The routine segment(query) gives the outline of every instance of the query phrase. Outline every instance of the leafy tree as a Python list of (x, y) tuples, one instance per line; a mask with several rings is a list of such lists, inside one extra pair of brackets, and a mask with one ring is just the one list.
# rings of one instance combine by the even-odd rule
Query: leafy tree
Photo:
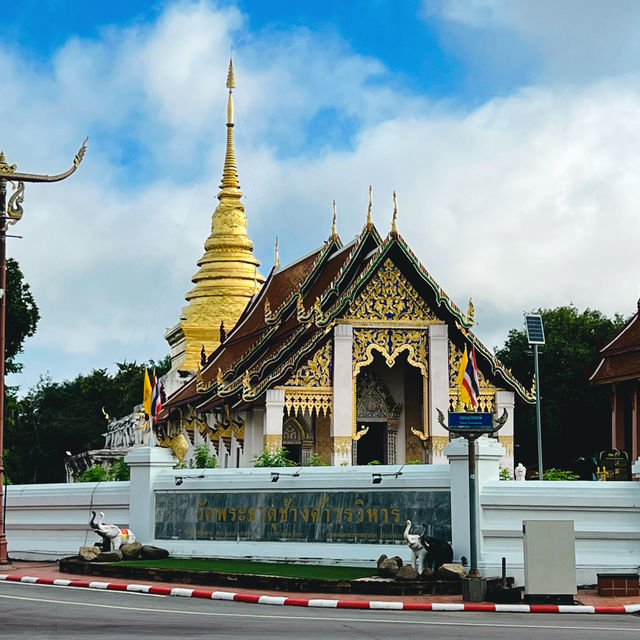
[[(611, 320), (598, 311), (587, 309), (580, 313), (574, 305), (550, 309), (541, 309), (545, 333), (546, 344), (539, 348), (539, 359), (543, 461), (545, 466), (565, 468), (574, 466), (578, 457), (589, 459), (602, 450), (610, 447), (610, 416), (609, 389), (590, 385), (588, 379), (600, 360), (599, 350), (618, 332), (625, 320), (618, 314)], [(528, 345), (525, 330), (511, 329), (503, 348), (496, 351), (498, 357), (526, 387), (532, 383), (534, 365), (531, 349)], [(515, 414), (516, 461), (528, 467), (537, 466), (537, 443), (535, 405), (519, 406)]]
[(26, 338), (34, 335), (40, 315), (29, 286), (24, 280), (18, 262), (12, 258), (8, 258), (6, 264), (7, 268), (6, 279), (6, 291), (5, 348), (5, 368), (8, 373), (15, 373), (21, 371), (22, 365), (15, 362), (16, 355), (22, 351), (23, 343)]
[(144, 369), (155, 367), (158, 375), (163, 375), (170, 367), (170, 357), (156, 363), (118, 363), (116, 373), (112, 375), (105, 369), (97, 369), (86, 375), (81, 374), (74, 379), (59, 383), (43, 376), (39, 381), (15, 407), (14, 418), (6, 433), (6, 444), (8, 451), (6, 466), (14, 483), (53, 482), (64, 481), (64, 457), (67, 450), (75, 453), (103, 447), (107, 424), (102, 409), (112, 416), (121, 417), (131, 412), (135, 405), (142, 403), (142, 389)]

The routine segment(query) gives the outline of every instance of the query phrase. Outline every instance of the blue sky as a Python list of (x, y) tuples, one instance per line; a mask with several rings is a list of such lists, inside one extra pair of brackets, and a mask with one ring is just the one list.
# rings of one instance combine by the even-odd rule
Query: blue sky
[(232, 45), (236, 70), (236, 140), (239, 169), (251, 235), (265, 274), (272, 264), (274, 239), (279, 236), (282, 263), (319, 246), (330, 231), (331, 201), (337, 199), (339, 232), (346, 241), (361, 229), (366, 211), (368, 184), (374, 187), (374, 220), (383, 235), (389, 229), (392, 190), (398, 190), (400, 231), (441, 286), (463, 309), (470, 295), (475, 300), (478, 336), (490, 347), (502, 344), (510, 327), (521, 326), (522, 311), (568, 303), (629, 315), (638, 297), (637, 248), (640, 238), (636, 204), (640, 198), (640, 4), (634, 1), (464, 0), (301, 2), (239, 0), (235, 2), (20, 2), (5, 8), (0, 26), (0, 76), (4, 85), (0, 111), (0, 147), (21, 170), (54, 173), (66, 169), (85, 135), (90, 137), (88, 153), (77, 174), (59, 186), (27, 187), (24, 218), (14, 230), (25, 237), (9, 245), (32, 287), (43, 317), (36, 335), (25, 343), (24, 372), (9, 381), (25, 389), (47, 371), (56, 381), (121, 361), (160, 358), (168, 351), (162, 333), (177, 320), (208, 231), (223, 162), (226, 66)]

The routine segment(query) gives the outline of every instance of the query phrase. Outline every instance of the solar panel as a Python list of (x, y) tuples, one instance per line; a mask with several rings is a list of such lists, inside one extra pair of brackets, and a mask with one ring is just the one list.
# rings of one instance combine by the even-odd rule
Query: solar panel
[(536, 344), (545, 345), (545, 340), (542, 319), (540, 314), (525, 314), (525, 322), (527, 337), (529, 344)]

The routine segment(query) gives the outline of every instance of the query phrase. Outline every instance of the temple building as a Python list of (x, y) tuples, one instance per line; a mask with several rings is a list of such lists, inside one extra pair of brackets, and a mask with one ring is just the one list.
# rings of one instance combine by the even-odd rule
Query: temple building
[(635, 462), (640, 456), (640, 301), (639, 299), (636, 312), (609, 344), (601, 350), (602, 360), (590, 378), (591, 384), (606, 384), (611, 386), (611, 406), (612, 410), (611, 429), (612, 449), (625, 450)]
[(532, 403), (535, 399), (473, 334), (474, 314), (471, 299), (466, 313), (460, 310), (425, 269), (397, 230), (397, 208), (395, 199), (390, 231), (384, 238), (373, 224), (371, 194), (362, 232), (344, 244), (336, 230), (335, 215), (330, 233), (317, 249), (282, 267), (277, 258), (265, 280), (258, 272), (246, 224), (233, 146), (233, 70), (230, 66), (226, 154), (219, 203), (213, 215), (212, 229), (178, 324), (165, 335), (172, 348), (173, 370), (169, 376), (168, 397), (155, 432), (160, 443), (172, 446), (179, 457), (201, 442), (214, 449), (221, 467), (248, 467), (263, 450), (274, 452), (285, 446), (289, 458), (301, 465), (320, 461), (332, 465), (430, 463), (446, 462), (443, 450), (450, 437), (438, 420), (438, 410), (446, 414), (459, 402), (457, 376), (464, 349), (475, 348), (480, 391), (478, 411), (502, 412), (505, 408), (510, 418), (497, 436), (507, 451), (502, 466), (513, 469), (513, 419), (516, 402)]

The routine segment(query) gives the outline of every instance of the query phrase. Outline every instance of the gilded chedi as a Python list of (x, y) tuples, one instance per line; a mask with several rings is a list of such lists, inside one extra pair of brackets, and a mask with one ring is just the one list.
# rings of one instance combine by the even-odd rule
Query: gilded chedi
[(200, 366), (203, 345), (206, 354), (210, 354), (220, 343), (220, 329), (222, 322), (227, 331), (233, 327), (252, 296), (263, 284), (264, 278), (258, 271), (259, 262), (253, 254), (253, 244), (247, 232), (247, 223), (238, 176), (233, 139), (234, 118), (232, 90), (235, 86), (233, 65), (230, 60), (227, 82), (229, 93), (227, 109), (227, 136), (225, 160), (218, 198), (219, 202), (212, 216), (211, 233), (205, 243), (205, 253), (198, 262), (199, 271), (191, 278), (195, 286), (184, 296), (189, 303), (183, 307), (179, 322), (176, 326), (166, 332), (165, 336), (171, 347), (172, 369), (195, 370)]

